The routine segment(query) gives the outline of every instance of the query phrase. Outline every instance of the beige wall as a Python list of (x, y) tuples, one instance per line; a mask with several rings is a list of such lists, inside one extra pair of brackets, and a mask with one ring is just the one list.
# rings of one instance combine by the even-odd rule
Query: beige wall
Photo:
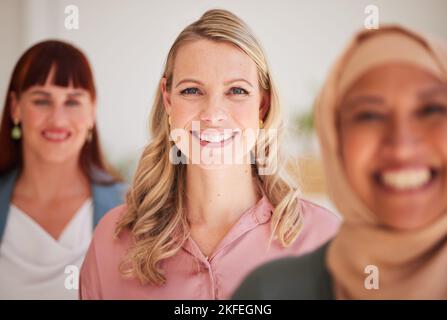
[(4, 99), (8, 84), (10, 74), (18, 57), (18, 53), (22, 50), (23, 39), (22, 12), (22, 2), (13, 0), (0, 0), (0, 93), (1, 105), (0, 109), (3, 108)]

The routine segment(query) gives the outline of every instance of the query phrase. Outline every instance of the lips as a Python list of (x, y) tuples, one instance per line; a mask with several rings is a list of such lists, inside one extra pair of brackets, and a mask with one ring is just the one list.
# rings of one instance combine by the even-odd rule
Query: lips
[(49, 129), (51, 130), (46, 130), (42, 131), (42, 136), (47, 140), (53, 142), (61, 142), (65, 141), (70, 138), (71, 134), (70, 131), (62, 129)]
[(424, 188), (433, 182), (438, 176), (438, 170), (427, 166), (425, 167), (414, 167), (384, 170), (381, 171), (376, 174), (376, 178), (377, 182), (387, 189), (395, 191), (412, 191), (419, 190)]

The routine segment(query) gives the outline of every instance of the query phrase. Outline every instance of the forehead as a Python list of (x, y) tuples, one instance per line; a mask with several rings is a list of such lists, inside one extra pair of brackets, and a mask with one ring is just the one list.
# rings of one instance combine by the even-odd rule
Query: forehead
[(247, 78), (252, 80), (257, 78), (257, 70), (256, 65), (250, 57), (237, 47), (227, 42), (206, 40), (201, 39), (184, 44), (178, 49), (174, 64), (173, 75), (175, 79), (187, 77), (196, 77), (202, 80), (219, 80), (233, 78)]
[(29, 95), (59, 96), (66, 96), (66, 95), (70, 96), (85, 97), (89, 96), (89, 92), (82, 88), (75, 88), (71, 83), (68, 87), (57, 85), (48, 81), (42, 85), (36, 85), (29, 88), (26, 92)]
[(372, 93), (395, 96), (405, 94), (417, 94), (419, 91), (432, 86), (441, 84), (441, 81), (435, 76), (421, 67), (405, 63), (390, 63), (375, 67), (365, 73), (358, 79), (354, 83), (347, 92), (345, 96), (361, 93)]

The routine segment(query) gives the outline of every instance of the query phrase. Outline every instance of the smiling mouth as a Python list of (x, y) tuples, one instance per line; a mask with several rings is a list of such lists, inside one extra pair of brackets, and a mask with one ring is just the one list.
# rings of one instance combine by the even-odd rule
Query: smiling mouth
[(224, 132), (216, 134), (216, 133), (213, 134), (205, 132), (200, 133), (196, 131), (190, 131), (191, 135), (195, 137), (199, 141), (201, 146), (214, 147), (222, 147), (226, 145), (232, 141), (239, 133), (240, 135), (240, 130), (225, 130)]
[(374, 179), (377, 184), (388, 191), (397, 192), (411, 192), (424, 190), (434, 183), (439, 176), (439, 169), (432, 168), (427, 166), (428, 167), (407, 168), (387, 170), (383, 170), (374, 174)]
[(45, 130), (42, 132), (42, 136), (48, 141), (53, 142), (63, 142), (69, 139), (71, 135), (72, 134), (68, 131), (61, 131)]

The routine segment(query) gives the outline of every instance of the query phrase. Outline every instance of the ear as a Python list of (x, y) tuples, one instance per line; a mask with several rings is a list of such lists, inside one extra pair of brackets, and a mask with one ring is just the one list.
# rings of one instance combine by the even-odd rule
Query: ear
[(163, 104), (168, 115), (172, 114), (171, 113), (172, 105), (171, 107), (171, 102), (170, 93), (167, 88), (167, 80), (164, 76), (161, 80), (160, 85), (160, 89), (162, 94)]
[(9, 95), (11, 116), (11, 120), (15, 123), (16, 121), (20, 122), (21, 120), (21, 111), (20, 107), (18, 103), (18, 98), (15, 92), (10, 92)]
[(270, 108), (270, 94), (266, 91), (262, 93), (262, 97), (261, 102), (259, 113), (260, 119), (265, 120), (266, 115), (267, 115)]

